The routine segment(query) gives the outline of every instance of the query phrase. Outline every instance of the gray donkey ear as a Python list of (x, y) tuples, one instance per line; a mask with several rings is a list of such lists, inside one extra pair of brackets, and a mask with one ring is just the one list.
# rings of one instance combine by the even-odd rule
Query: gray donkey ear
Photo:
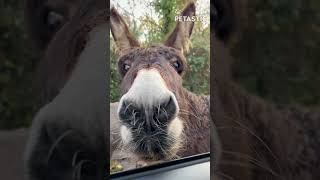
[(130, 32), (127, 25), (123, 19), (119, 14), (113, 6), (110, 13), (111, 32), (113, 37), (119, 50), (121, 54), (121, 52), (133, 47), (138, 47), (140, 46), (139, 43)]
[[(190, 39), (194, 25), (194, 21), (178, 21), (173, 31), (168, 37), (164, 44), (167, 46), (173, 47), (179, 50), (183, 53), (188, 51), (189, 49)], [(180, 15), (181, 16), (187, 16), (191, 18), (183, 18), (186, 19), (190, 19), (195, 16), (195, 4), (192, 2), (191, 2), (184, 8)]]

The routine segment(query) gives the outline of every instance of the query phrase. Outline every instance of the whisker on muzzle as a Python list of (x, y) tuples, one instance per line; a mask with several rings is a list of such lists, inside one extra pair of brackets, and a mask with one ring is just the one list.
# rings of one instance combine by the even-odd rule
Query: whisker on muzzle
[(68, 130), (66, 131), (61, 135), (57, 138), (50, 148), (50, 150), (49, 150), (47, 158), (46, 163), (49, 164), (50, 159), (52, 156), (54, 152), (54, 151), (58, 146), (61, 141), (68, 136), (76, 132), (73, 131), (75, 130)]

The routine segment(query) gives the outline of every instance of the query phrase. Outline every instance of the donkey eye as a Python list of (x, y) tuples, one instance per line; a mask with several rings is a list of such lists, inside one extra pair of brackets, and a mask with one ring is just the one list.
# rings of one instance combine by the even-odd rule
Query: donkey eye
[(180, 61), (178, 60), (172, 63), (173, 68), (174, 67), (178, 73), (181, 73), (182, 71), (182, 66)]
[(46, 19), (46, 23), (48, 27), (51, 31), (55, 31), (59, 29), (62, 25), (64, 21), (64, 19), (65, 19), (63, 15), (55, 11), (51, 10), (50, 9), (47, 13)]
[(127, 71), (132, 67), (128, 64), (123, 64), (123, 70), (125, 71)]

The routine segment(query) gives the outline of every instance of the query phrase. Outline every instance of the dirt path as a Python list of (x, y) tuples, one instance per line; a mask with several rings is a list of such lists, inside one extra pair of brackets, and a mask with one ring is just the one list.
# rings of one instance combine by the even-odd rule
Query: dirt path
[(110, 142), (115, 142), (117, 143), (113, 143), (111, 147), (110, 147), (113, 152), (113, 154), (111, 158), (111, 161), (115, 161), (122, 165), (124, 171), (125, 170), (136, 168), (137, 161), (138, 161), (136, 157), (131, 153), (119, 149), (119, 144), (117, 144), (121, 141), (120, 132), (120, 123), (117, 115), (117, 111), (118, 103), (111, 103), (110, 106), (110, 120), (111, 118), (110, 126), (111, 131)]

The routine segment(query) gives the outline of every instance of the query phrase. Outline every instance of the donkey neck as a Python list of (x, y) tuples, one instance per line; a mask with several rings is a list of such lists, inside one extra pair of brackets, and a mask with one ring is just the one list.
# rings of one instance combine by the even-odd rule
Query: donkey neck
[(186, 138), (181, 150), (178, 154), (182, 156), (187, 156), (202, 153), (209, 152), (210, 150), (210, 135), (210, 118), (209, 105), (210, 99), (209, 101), (209, 96), (200, 96), (193, 93), (185, 89), (182, 90), (183, 94), (183, 99), (181, 104), (179, 117), (183, 120), (184, 124), (184, 131)]
[[(223, 118), (213, 118), (218, 128), (219, 136), (221, 139), (223, 151), (247, 155), (265, 162), (271, 169), (273, 173), (265, 171), (257, 171), (253, 172), (245, 166), (243, 169), (239, 168), (238, 174), (234, 171), (232, 166), (225, 166), (223, 172), (234, 177), (243, 177), (244, 174), (251, 175), (256, 177), (267, 176), (272, 179), (276, 176), (285, 177), (289, 176), (293, 169), (298, 170), (300, 174), (291, 179), (299, 179), (303, 173), (309, 174), (319, 173), (314, 169), (319, 169), (320, 165), (315, 163), (320, 158), (315, 147), (320, 147), (320, 142), (315, 139), (320, 138), (320, 133), (316, 133), (315, 126), (317, 128), (319, 113), (308, 110), (302, 107), (287, 105), (283, 106), (267, 103), (260, 98), (250, 94), (240, 86), (232, 82), (226, 83), (219, 83), (217, 87), (219, 87), (218, 96), (220, 99), (222, 107), (219, 110), (223, 111)], [(221, 161), (233, 161), (237, 160), (238, 156), (222, 156)], [(251, 163), (247, 160), (241, 160), (241, 163), (249, 165)], [(304, 163), (310, 165), (310, 169), (304, 169)], [(258, 157), (252, 150), (253, 149), (257, 152), (261, 152)], [(300, 161), (303, 156), (303, 165)], [(311, 137), (310, 132), (314, 133)]]
[[(184, 103), (183, 107), (190, 112), (188, 115), (190, 121), (192, 121), (196, 118), (195, 115), (197, 115), (198, 116), (198, 120), (200, 120), (199, 117), (200, 115), (202, 118), (200, 119), (205, 120), (209, 120), (209, 116), (210, 104), (210, 96), (198, 95), (189, 91), (188, 90), (184, 88), (182, 91), (183, 91), (183, 97), (185, 102)], [(195, 114), (190, 114), (193, 113)]]

